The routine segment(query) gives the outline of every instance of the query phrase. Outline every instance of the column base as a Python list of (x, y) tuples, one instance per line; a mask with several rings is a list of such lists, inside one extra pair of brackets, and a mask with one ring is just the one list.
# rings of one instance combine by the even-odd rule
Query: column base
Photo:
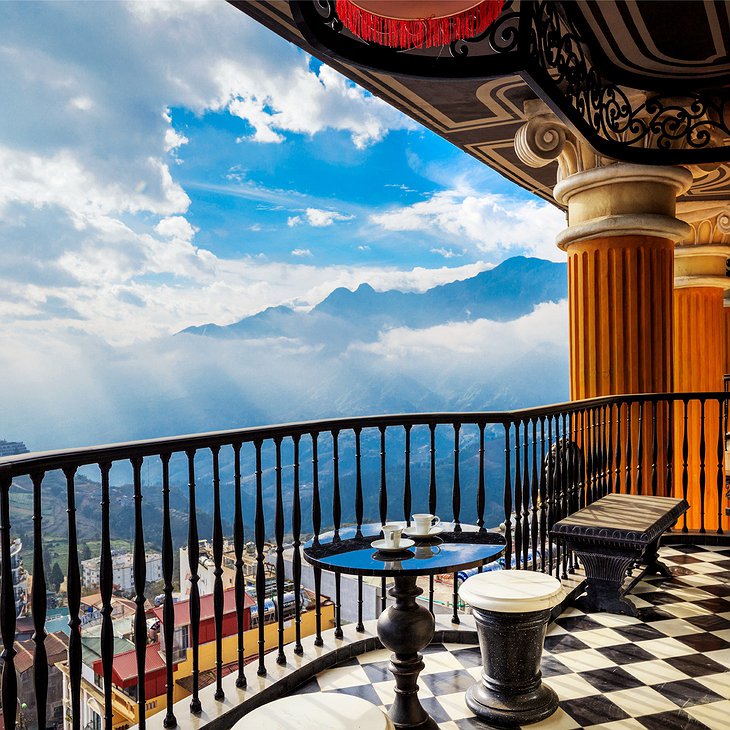
[(466, 704), (479, 718), (490, 724), (507, 728), (538, 722), (552, 715), (558, 709), (558, 698), (554, 690), (545, 684), (541, 684), (536, 690), (520, 694), (505, 694), (497, 691), (488, 689), (482, 681), (466, 690)]

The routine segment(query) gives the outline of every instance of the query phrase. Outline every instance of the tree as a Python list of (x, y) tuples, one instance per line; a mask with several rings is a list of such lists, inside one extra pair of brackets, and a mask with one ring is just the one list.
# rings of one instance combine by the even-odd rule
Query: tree
[(64, 579), (64, 575), (62, 570), (57, 562), (54, 563), (49, 576), (48, 582), (55, 592), (59, 591), (60, 586)]
[(91, 551), (87, 543), (83, 543), (81, 550), (80, 559), (83, 561), (93, 558), (92, 557)]

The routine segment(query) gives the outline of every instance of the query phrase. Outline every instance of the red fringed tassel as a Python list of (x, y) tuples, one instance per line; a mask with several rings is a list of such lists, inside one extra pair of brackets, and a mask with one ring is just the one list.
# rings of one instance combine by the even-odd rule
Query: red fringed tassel
[(383, 17), (367, 12), (356, 5), (350, 0), (336, 0), (336, 12), (343, 25), (354, 34), (366, 41), (393, 48), (419, 48), (445, 45), (455, 40), (470, 38), (482, 33), (502, 12), (504, 0), (485, 0), (469, 10), (448, 17), (405, 20)]

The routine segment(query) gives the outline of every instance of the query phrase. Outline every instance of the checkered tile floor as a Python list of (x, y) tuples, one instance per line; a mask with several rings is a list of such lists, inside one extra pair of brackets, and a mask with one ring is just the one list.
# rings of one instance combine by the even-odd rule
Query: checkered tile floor
[[(543, 677), (559, 696), (560, 708), (549, 720), (527, 726), (532, 730), (570, 730), (574, 728), (617, 730), (730, 729), (730, 549), (686, 546), (661, 549), (661, 556), (675, 574), (673, 580), (657, 577), (639, 583), (629, 597), (639, 609), (640, 619), (603, 613), (587, 615), (573, 608), (566, 610), (548, 629), (542, 666)], [(419, 679), (421, 703), (443, 730), (461, 730), (488, 727), (473, 716), (464, 703), (464, 691), (480, 677), (479, 647), (451, 644), (430, 645), (423, 653), (426, 666)], [(342, 692), (359, 696), (387, 709), (392, 704), (394, 685), (388, 669), (388, 652), (384, 650), (369, 653), (320, 674), (297, 692)]]

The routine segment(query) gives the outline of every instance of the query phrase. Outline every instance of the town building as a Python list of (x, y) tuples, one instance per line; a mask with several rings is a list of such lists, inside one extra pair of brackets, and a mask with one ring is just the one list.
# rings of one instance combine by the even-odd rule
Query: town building
[(11, 442), (4, 440), (0, 440), (0, 457), (18, 455), (28, 453), (29, 451), (24, 442)]
[[(124, 552), (112, 551), (112, 566), (113, 576), (112, 580), (115, 590), (125, 594), (131, 594), (134, 589), (134, 555), (130, 552)], [(95, 557), (81, 562), (82, 576), (82, 585), (86, 590), (97, 588), (100, 583), (101, 557)], [(150, 552), (146, 554), (146, 580), (150, 583), (162, 580), (162, 557), (160, 553)]]
[[(60, 730), (63, 726), (64, 708), (63, 675), (56, 665), (66, 659), (69, 638), (61, 631), (47, 634), (45, 641), (48, 670), (47, 718), (46, 729)], [(34, 685), (34, 669), (33, 665), (35, 644), (31, 639), (15, 643), (15, 666), (18, 684), (18, 698), (23, 717), (19, 719), (19, 726), (29, 728), (34, 726), (36, 711), (36, 693)]]

